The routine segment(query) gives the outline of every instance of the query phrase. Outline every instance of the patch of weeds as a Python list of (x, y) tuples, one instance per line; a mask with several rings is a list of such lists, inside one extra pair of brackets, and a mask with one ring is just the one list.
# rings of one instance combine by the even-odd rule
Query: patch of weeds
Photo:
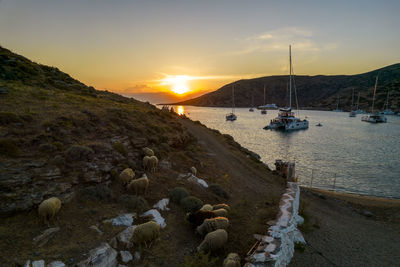
[(66, 154), (67, 160), (72, 161), (76, 161), (84, 159), (87, 159), (90, 155), (94, 153), (93, 150), (85, 146), (79, 145), (73, 145), (67, 149)]
[(306, 248), (305, 244), (298, 242), (297, 241), (294, 245), (295, 250), (302, 253), (304, 252)]
[(14, 113), (10, 112), (0, 112), (0, 124), (2, 125), (6, 125), (10, 123), (14, 123), (19, 122), (21, 121), (18, 115)]
[(111, 190), (107, 186), (99, 184), (99, 185), (84, 187), (86, 188), (81, 189), (81, 196), (80, 200), (84, 200), (101, 201), (110, 201), (112, 198), (112, 194)]
[(125, 156), (127, 155), (127, 151), (124, 145), (125, 144), (123, 144), (120, 142), (114, 142), (116, 143), (112, 143), (114, 144), (112, 145), (114, 149), (115, 150), (121, 154), (121, 155)]
[(64, 150), (64, 146), (63, 143), (60, 142), (60, 141), (57, 141), (53, 142), (53, 147), (54, 145), (57, 149), (57, 150), (61, 151)]
[(185, 267), (205, 267), (203, 266), (212, 267), (217, 266), (218, 257), (212, 257), (211, 258), (210, 253), (205, 254), (202, 252), (199, 253), (197, 253), (191, 256), (188, 256), (186, 257), (183, 265), (180, 266)]
[(229, 194), (218, 184), (210, 184), (209, 188), (213, 193), (226, 199), (230, 198), (229, 197)]
[(194, 212), (198, 210), (203, 206), (203, 202), (198, 198), (193, 196), (189, 196), (185, 198), (183, 198), (180, 202), (180, 204), (185, 211), (188, 212)]
[(0, 141), (0, 154), (5, 156), (12, 157), (18, 157), (20, 154), (20, 150), (13, 140), (11, 139), (5, 138), (1, 138)]
[(136, 196), (125, 194), (123, 195), (122, 195), (118, 198), (118, 202), (125, 206), (130, 211), (135, 211), (139, 213), (141, 213), (149, 209), (149, 206), (147, 202), (144, 198), (140, 196)]
[(181, 187), (176, 187), (170, 191), (168, 195), (172, 202), (178, 203), (184, 198), (188, 197), (190, 195), (188, 191), (185, 188)]

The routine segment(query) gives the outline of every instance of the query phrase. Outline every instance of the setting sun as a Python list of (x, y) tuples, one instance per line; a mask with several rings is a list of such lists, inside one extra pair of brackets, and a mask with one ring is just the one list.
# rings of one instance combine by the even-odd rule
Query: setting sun
[(176, 75), (174, 76), (168, 76), (162, 80), (164, 85), (170, 85), (173, 92), (177, 94), (183, 94), (188, 92), (189, 90), (190, 92), (190, 88), (188, 84), (188, 80), (190, 80), (190, 77), (186, 75)]

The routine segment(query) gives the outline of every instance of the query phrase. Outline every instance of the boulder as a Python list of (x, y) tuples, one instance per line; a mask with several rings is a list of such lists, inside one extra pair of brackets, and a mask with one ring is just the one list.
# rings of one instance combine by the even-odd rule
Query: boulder
[(40, 235), (34, 238), (33, 237), (33, 242), (36, 246), (40, 247), (44, 245), (48, 242), (51, 237), (53, 237), (56, 232), (60, 230), (60, 228), (58, 227), (53, 227), (55, 228), (50, 228), (46, 230)]
[(66, 266), (63, 262), (59, 261), (55, 261), (51, 262), (51, 263), (46, 266), (48, 267), (66, 267)]
[(32, 263), (32, 267), (45, 267), (45, 261), (43, 260), (39, 260), (37, 261), (33, 261)]
[(90, 250), (88, 258), (77, 265), (79, 267), (84, 267), (88, 266), (95, 267), (116, 267), (118, 263), (117, 258), (118, 252), (114, 249), (107, 243), (102, 243), (100, 246), (94, 249)]
[(126, 263), (132, 260), (133, 258), (132, 254), (128, 251), (120, 251), (121, 259), (124, 263)]

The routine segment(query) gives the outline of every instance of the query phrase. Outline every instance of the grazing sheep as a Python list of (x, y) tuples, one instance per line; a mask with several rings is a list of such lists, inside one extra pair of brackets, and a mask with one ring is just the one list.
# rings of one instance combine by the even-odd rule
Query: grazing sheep
[(201, 235), (204, 235), (210, 232), (214, 231), (218, 229), (227, 229), (229, 226), (229, 221), (227, 218), (223, 217), (214, 217), (216, 218), (206, 219), (204, 220), (203, 224), (197, 227), (196, 232), (197, 233)]
[(210, 204), (207, 204), (203, 205), (203, 206), (200, 210), (212, 211), (213, 209), (213, 208)]
[(226, 204), (222, 203), (220, 204), (213, 205), (213, 210), (215, 210), (223, 208), (228, 211), (230, 211), (230, 206)]
[(228, 211), (226, 209), (222, 208), (215, 210), (212, 211), (214, 212), (216, 216), (223, 217), (228, 217)]
[(240, 258), (238, 254), (236, 253), (229, 253), (227, 257), (225, 259), (223, 263), (223, 267), (240, 267)]
[(195, 177), (197, 174), (197, 170), (193, 165), (190, 169), (190, 171)]
[(145, 147), (144, 149), (143, 147), (143, 151), (145, 155), (146, 156), (150, 156), (148, 157), (154, 156), (154, 151), (151, 149), (147, 147)]
[(227, 241), (228, 239), (228, 234), (226, 230), (222, 229), (218, 229), (214, 231), (207, 234), (202, 242), (197, 248), (197, 252), (203, 251), (206, 253), (209, 251), (214, 251), (223, 247)]
[(143, 162), (142, 162), (144, 170), (147, 171), (145, 170), (149, 170), (150, 165), (149, 167), (150, 156), (144, 156), (143, 158)]
[(50, 198), (45, 200), (40, 204), (38, 209), (39, 217), (44, 219), (44, 223), (47, 223), (49, 226), (49, 221), (53, 219), (54, 217), (59, 211), (61, 207), (61, 200), (56, 197), (52, 197)]
[(150, 171), (154, 173), (156, 172), (158, 164), (158, 158), (155, 156), (151, 156), (149, 159), (148, 165), (150, 166)]
[(203, 210), (199, 210), (195, 212), (193, 212), (188, 214), (187, 219), (187, 220), (195, 226), (197, 226), (201, 225), (204, 221), (206, 219), (217, 217), (215, 213), (212, 211)]
[(120, 173), (119, 178), (121, 182), (124, 186), (128, 184), (134, 178), (135, 174), (135, 172), (130, 168), (126, 168)]
[(140, 245), (140, 244), (144, 243), (147, 249), (147, 242), (150, 242), (149, 246), (151, 246), (151, 244), (154, 240), (158, 238), (160, 234), (160, 225), (158, 224), (154, 221), (150, 221), (139, 225), (134, 229), (132, 237), (132, 241), (135, 243)]
[(133, 180), (128, 184), (127, 189), (132, 192), (134, 191), (136, 195), (140, 192), (143, 191), (144, 195), (146, 195), (147, 190), (149, 183), (149, 179), (146, 176)]

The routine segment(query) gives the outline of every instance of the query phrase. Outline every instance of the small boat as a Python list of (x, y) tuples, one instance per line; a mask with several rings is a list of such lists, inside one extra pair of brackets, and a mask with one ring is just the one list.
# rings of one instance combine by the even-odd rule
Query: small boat
[(234, 121), (238, 118), (237, 117), (234, 112), (235, 111), (234, 96), (234, 86), (232, 83), (232, 112), (226, 115), (226, 120), (229, 121)]
[(372, 104), (371, 113), (365, 116), (362, 116), (361, 121), (373, 123), (385, 123), (387, 122), (387, 118), (382, 114), (378, 112), (374, 112), (374, 104), (376, 92), (378, 81), (378, 76), (377, 74), (374, 90)]
[(254, 112), (254, 110), (255, 109), (251, 108), (250, 107), (249, 112)]
[(292, 88), (292, 69), (291, 50), (291, 46), (289, 46), (289, 60), (290, 64), (289, 87), (289, 107), (285, 108), (280, 108), (279, 110), (278, 117), (270, 121), (270, 124), (264, 127), (263, 129), (291, 131), (291, 130), (295, 130), (306, 129), (309, 127), (309, 123), (306, 119), (302, 120), (296, 117), (294, 112), (292, 112), (291, 102)]
[(322, 125), (323, 124), (319, 123), (314, 126), (316, 126), (321, 127)]

